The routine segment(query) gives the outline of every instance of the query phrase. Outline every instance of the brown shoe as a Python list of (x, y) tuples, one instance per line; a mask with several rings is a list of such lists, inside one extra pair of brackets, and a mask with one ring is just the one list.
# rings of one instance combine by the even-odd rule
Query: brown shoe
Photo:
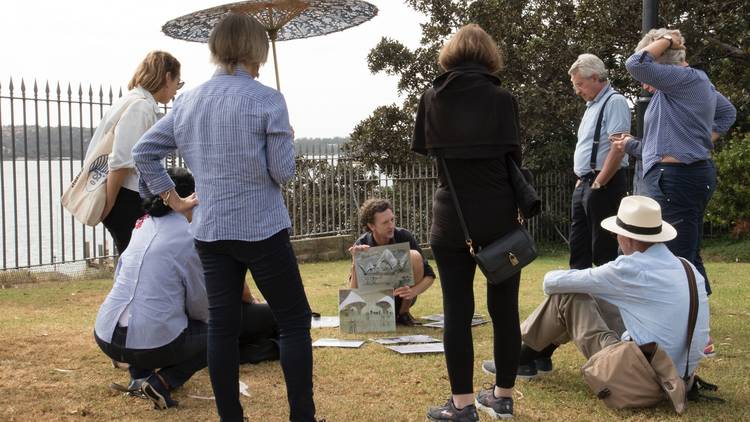
[(416, 325), (416, 321), (413, 317), (409, 312), (408, 312), (401, 314), (397, 315), (396, 319), (396, 323), (397, 325), (408, 326), (414, 326)]

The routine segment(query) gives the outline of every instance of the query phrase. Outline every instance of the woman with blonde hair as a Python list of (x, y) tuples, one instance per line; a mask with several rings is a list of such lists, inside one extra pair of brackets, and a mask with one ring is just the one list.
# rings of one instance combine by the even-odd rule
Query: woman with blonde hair
[(307, 422), (315, 420), (312, 377), (311, 312), (289, 237), (290, 220), (280, 188), (295, 174), (293, 135), (284, 98), (281, 93), (256, 81), (260, 66), (266, 61), (269, 42), (263, 25), (245, 14), (230, 14), (219, 22), (211, 33), (208, 44), (217, 69), (212, 79), (183, 95), (176, 101), (172, 112), (154, 126), (133, 149), (135, 161), (149, 194), (158, 195), (175, 210), (194, 207), (198, 201), (195, 197), (180, 198), (160, 161), (176, 148), (194, 174), (200, 205), (195, 208), (194, 237), (203, 268), (209, 304), (208, 355), (209, 373), (220, 419), (225, 422), (241, 421), (244, 415), (238, 392), (239, 366), (238, 338), (241, 320), (241, 300), (245, 276), (249, 269), (258, 288), (270, 307), (279, 326), (280, 360), (286, 383), (291, 421)]
[(143, 134), (158, 120), (159, 112), (158, 103), (167, 104), (184, 84), (180, 79), (180, 62), (170, 54), (162, 51), (151, 51), (140, 63), (128, 85), (129, 92), (115, 102), (100, 122), (87, 149), (87, 156), (95, 151), (96, 146), (116, 123), (112, 151), (108, 157), (108, 173), (106, 183), (106, 203), (102, 216), (104, 225), (109, 231), (120, 254), (125, 250), (129, 243), (135, 221), (144, 214), (138, 192), (138, 180), (131, 150)]
[[(444, 72), (422, 96), (418, 110), (412, 149), (417, 153), (438, 157), (448, 169), (474, 248), (484, 247), (517, 227), (517, 208), (506, 165), (508, 159), (520, 165), (521, 157), (517, 103), (512, 94), (500, 86), (501, 82), (497, 75), (502, 65), (499, 49), (492, 38), (479, 26), (471, 24), (463, 27), (443, 46), (439, 56), (439, 63)], [(427, 415), (431, 421), (478, 421), (477, 407), (495, 417), (510, 418), (513, 413), (512, 389), (515, 381), (521, 345), (518, 310), (519, 273), (498, 284), (487, 284), (487, 307), (493, 322), (494, 354), (496, 364), (495, 387), (480, 391), (475, 400), (473, 392), (473, 366), (474, 362), (471, 324), (474, 311), (473, 281), (476, 270), (476, 264), (467, 247), (449, 186), (446, 170), (441, 163), (438, 167), (438, 186), (434, 198), (430, 242), (440, 275), (445, 319), (444, 341), (446, 362), (452, 395), (444, 406), (430, 408)]]

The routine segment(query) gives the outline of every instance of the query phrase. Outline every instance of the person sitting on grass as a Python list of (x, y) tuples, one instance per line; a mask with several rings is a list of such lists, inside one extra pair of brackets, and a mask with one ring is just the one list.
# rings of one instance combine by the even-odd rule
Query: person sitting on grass
[[(413, 234), (407, 230), (395, 226), (395, 218), (392, 205), (387, 199), (369, 199), (361, 206), (359, 214), (360, 224), (367, 231), (356, 240), (353, 246), (349, 248), (353, 260), (356, 254), (371, 247), (408, 242), (411, 250), (411, 263), (415, 284), (411, 286), (404, 286), (394, 289), (395, 308), (397, 312), (396, 323), (400, 325), (413, 326), (416, 322), (409, 311), (416, 301), (416, 297), (428, 289), (434, 281), (435, 274), (424, 255)], [(357, 277), (353, 261), (350, 279), (351, 288), (358, 288)]]
[[(204, 284), (203, 271), (194, 243), (190, 225), (192, 210), (176, 213), (157, 196), (143, 201), (147, 214), (137, 220), (129, 247), (122, 253), (117, 266), (112, 289), (101, 306), (95, 323), (95, 339), (102, 351), (114, 361), (127, 363), (131, 378), (127, 391), (149, 398), (159, 410), (177, 405), (169, 392), (184, 384), (194, 373), (207, 366), (208, 299)], [(269, 307), (254, 299), (246, 283), (243, 291), (242, 328), (239, 347), (242, 361), (250, 363), (279, 359), (277, 326)], [(185, 197), (193, 194), (195, 183), (189, 171), (182, 168), (172, 168), (168, 172), (180, 196)]]
[[(622, 341), (634, 341), (640, 346), (654, 341), (670, 356), (679, 375), (685, 373), (687, 346), (687, 327), (690, 302), (687, 274), (680, 259), (663, 244), (676, 236), (676, 231), (672, 225), (662, 220), (661, 208), (655, 200), (642, 196), (630, 196), (622, 199), (617, 215), (603, 220), (601, 226), (615, 235), (623, 254), (615, 260), (597, 267), (579, 270), (559, 270), (548, 272), (544, 278), (544, 291), (547, 296), (521, 325), (522, 343), (517, 377), (521, 379), (535, 378), (539, 373), (536, 363), (540, 356), (559, 345), (572, 340), (587, 359), (604, 348)], [(703, 349), (709, 334), (709, 307), (704, 278), (693, 265), (689, 264), (695, 276), (698, 293), (698, 309), (696, 325), (689, 352), (688, 374), (693, 374), (704, 354)], [(619, 308), (626, 330), (620, 338), (605, 322), (593, 297), (608, 301)], [(482, 364), (486, 372), (495, 370), (493, 361), (487, 361)]]

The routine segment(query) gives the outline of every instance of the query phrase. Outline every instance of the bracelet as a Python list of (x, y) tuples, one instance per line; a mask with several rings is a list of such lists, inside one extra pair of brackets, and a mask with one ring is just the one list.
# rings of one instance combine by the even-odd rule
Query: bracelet
[(169, 206), (168, 202), (171, 194), (171, 190), (167, 192), (166, 196), (161, 198), (163, 203), (165, 206)]

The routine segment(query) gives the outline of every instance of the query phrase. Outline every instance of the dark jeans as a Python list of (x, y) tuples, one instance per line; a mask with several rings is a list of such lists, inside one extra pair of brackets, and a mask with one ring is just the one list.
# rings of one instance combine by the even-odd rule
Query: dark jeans
[(605, 186), (595, 190), (591, 189), (591, 184), (594, 179), (594, 175), (581, 178), (581, 182), (575, 189), (572, 197), (570, 239), (570, 257), (569, 264), (571, 269), (582, 269), (591, 268), (593, 264), (598, 266), (613, 260), (618, 256), (618, 244), (616, 238), (611, 233), (600, 226), (600, 222), (605, 218), (616, 215), (621, 200), (626, 194), (626, 178), (624, 169), (620, 169)]
[(290, 421), (313, 421), (315, 413), (312, 378), (312, 350), (310, 333), (311, 311), (304, 289), (295, 256), (286, 229), (269, 238), (254, 242), (230, 240), (209, 242), (195, 241), (203, 265), (209, 304), (208, 362), (210, 377), (220, 418), (225, 422), (243, 420), (243, 411), (239, 399), (238, 385), (239, 354), (237, 344), (240, 333), (241, 309), (241, 297), (245, 275), (248, 267), (258, 288), (268, 303), (279, 326), (280, 360), (285, 379), (290, 410)]
[(144, 215), (142, 205), (142, 201), (138, 193), (125, 188), (121, 188), (118, 194), (114, 205), (111, 211), (103, 221), (104, 226), (110, 233), (117, 248), (118, 254), (122, 254), (130, 242), (132, 231), (137, 220)]
[(678, 163), (658, 163), (652, 167), (644, 177), (644, 194), (656, 200), (661, 206), (663, 220), (673, 225), (677, 231), (677, 237), (666, 243), (671, 252), (692, 262), (705, 279), (707, 293), (711, 295), (711, 289), (700, 254), (703, 231), (703, 222), (706, 207), (716, 188), (716, 170), (711, 160), (704, 160), (687, 165)]
[(94, 334), (96, 341), (102, 351), (110, 358), (120, 362), (125, 362), (131, 365), (131, 378), (144, 378), (160, 367), (159, 373), (169, 385), (171, 389), (181, 386), (196, 372), (206, 367), (206, 351), (208, 327), (205, 323), (195, 320), (188, 320), (188, 327), (173, 341), (163, 346), (153, 349), (129, 349), (125, 347), (127, 334), (127, 327), (117, 326), (113, 334), (112, 341), (107, 343)]
[[(439, 271), (445, 319), (444, 340), (445, 356), (452, 394), (469, 394), (473, 392), (473, 371), (474, 359), (471, 323), (475, 309), (473, 287), (473, 281), (476, 270), (476, 264), (465, 246), (459, 247), (442, 246), (432, 244), (432, 250)], [(493, 336), (494, 356), (496, 367), (496, 384), (502, 388), (510, 388), (514, 386), (519, 360), (521, 341), (518, 307), (519, 274), (500, 284), (487, 286), (487, 307), (493, 323)]]

